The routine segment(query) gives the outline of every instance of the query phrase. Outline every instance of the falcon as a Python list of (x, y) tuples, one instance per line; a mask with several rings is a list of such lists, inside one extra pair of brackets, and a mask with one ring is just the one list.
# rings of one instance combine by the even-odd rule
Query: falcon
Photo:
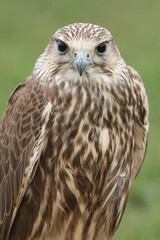
[(77, 240), (106, 240), (112, 238), (119, 224), (126, 205), (129, 190), (142, 165), (146, 150), (148, 127), (148, 101), (143, 83), (138, 73), (132, 67), (127, 66), (120, 54), (110, 32), (106, 29), (96, 25), (85, 23), (76, 23), (60, 29), (54, 34), (44, 52), (36, 62), (32, 74), (18, 85), (12, 93), (0, 124), (0, 240)]

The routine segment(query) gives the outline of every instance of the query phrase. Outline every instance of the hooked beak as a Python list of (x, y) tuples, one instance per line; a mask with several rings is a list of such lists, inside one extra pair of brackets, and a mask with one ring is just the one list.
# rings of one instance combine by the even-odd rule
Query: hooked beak
[(73, 64), (79, 72), (80, 76), (82, 76), (83, 72), (87, 66), (91, 64), (92, 63), (90, 57), (89, 53), (87, 51), (81, 50), (77, 50), (79, 51), (75, 51), (74, 55), (74, 59)]

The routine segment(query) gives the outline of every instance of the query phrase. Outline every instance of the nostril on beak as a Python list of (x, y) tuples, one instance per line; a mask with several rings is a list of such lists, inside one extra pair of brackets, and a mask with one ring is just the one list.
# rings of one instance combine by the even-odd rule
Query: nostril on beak
[[(89, 53), (86, 53), (85, 55), (88, 60), (90, 57)], [(74, 54), (74, 58), (76, 58), (78, 55), (76, 51)]]

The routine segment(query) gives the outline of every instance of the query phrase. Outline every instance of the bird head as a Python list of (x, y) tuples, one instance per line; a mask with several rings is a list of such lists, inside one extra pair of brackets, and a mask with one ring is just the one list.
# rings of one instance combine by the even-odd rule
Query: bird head
[(47, 47), (42, 55), (38, 59), (36, 63), (34, 68), (33, 73), (37, 78), (43, 79), (47, 79), (52, 80), (55, 76), (65, 76), (66, 79), (71, 79), (75, 81), (86, 78), (90, 75), (94, 76), (95, 73), (107, 73), (114, 72), (114, 68), (119, 64), (123, 65), (123, 60), (121, 57), (117, 47), (114, 42), (111, 33), (106, 29), (102, 27), (96, 25), (85, 23), (76, 23), (71, 25), (66, 26), (58, 30), (53, 36)]

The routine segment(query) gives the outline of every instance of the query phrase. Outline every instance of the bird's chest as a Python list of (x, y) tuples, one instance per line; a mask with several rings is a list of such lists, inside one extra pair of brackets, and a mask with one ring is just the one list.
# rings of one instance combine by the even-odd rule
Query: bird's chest
[[(74, 87), (73, 89), (67, 88), (65, 84), (56, 88), (54, 92), (54, 98), (52, 100), (53, 109), (48, 122), (46, 139), (45, 143), (46, 147), (42, 154), (38, 168), (34, 180), (36, 182), (40, 182), (40, 186), (41, 195), (45, 196), (40, 206), (41, 215), (45, 216), (45, 223), (43, 229), (43, 236), (47, 236), (51, 240), (53, 235), (57, 239), (63, 239), (64, 235), (68, 239), (82, 239), (81, 232), (87, 222), (83, 223), (89, 217), (92, 206), (97, 205), (101, 198), (104, 207), (106, 203), (107, 182), (112, 178), (107, 177), (107, 170), (114, 179), (115, 174), (114, 169), (120, 165), (124, 151), (128, 152), (130, 148), (124, 149), (123, 144), (126, 133), (130, 131), (128, 127), (123, 131), (121, 126), (126, 120), (125, 112), (118, 109), (118, 105), (114, 100), (109, 93), (105, 92), (103, 88), (91, 89), (84, 87)], [(65, 235), (70, 233), (75, 229), (74, 234), (74, 238)], [(32, 184), (32, 196), (38, 197), (34, 192), (34, 184)], [(90, 230), (90, 235), (94, 232), (91, 225)], [(99, 215), (99, 209), (95, 214)]]
[[(111, 121), (111, 117), (109, 113), (111, 110), (109, 105), (111, 104), (107, 95), (105, 91), (97, 88), (88, 89), (87, 87), (75, 87), (71, 90), (66, 87), (60, 87), (56, 92), (56, 96), (53, 102), (52, 122), (51, 127), (51, 133), (49, 141), (53, 142), (52, 143), (53, 149), (53, 154), (57, 161), (62, 162), (69, 162), (72, 166), (77, 167), (82, 164), (89, 164), (89, 158), (97, 159), (99, 153), (104, 154), (107, 148), (108, 144), (108, 138), (109, 134), (108, 129), (108, 125)], [(107, 110), (109, 115), (108, 117)]]

